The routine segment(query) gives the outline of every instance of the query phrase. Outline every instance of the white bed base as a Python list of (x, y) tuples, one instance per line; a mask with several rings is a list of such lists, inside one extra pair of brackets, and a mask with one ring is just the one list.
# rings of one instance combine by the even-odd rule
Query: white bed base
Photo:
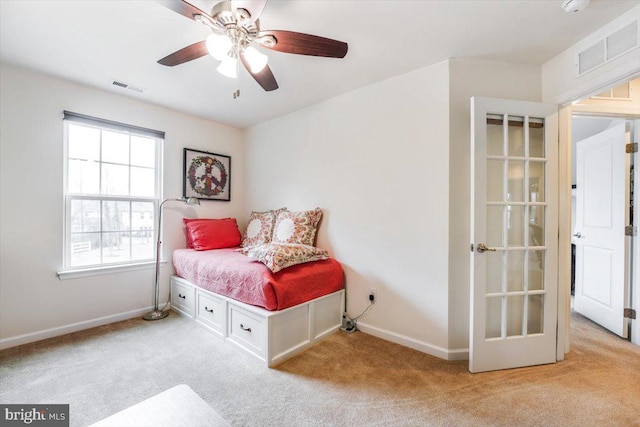
[(341, 327), (344, 308), (344, 290), (320, 297), (305, 303), (279, 311), (271, 311), (243, 303), (196, 286), (184, 279), (177, 276), (171, 276), (171, 308), (183, 316), (190, 318), (214, 334), (262, 360), (268, 367), (272, 367), (302, 351), (314, 343), (337, 331)]

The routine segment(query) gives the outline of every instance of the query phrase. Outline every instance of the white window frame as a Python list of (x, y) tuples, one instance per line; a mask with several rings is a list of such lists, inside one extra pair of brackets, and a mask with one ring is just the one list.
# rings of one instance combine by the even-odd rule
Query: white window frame
[[(63, 190), (64, 206), (63, 219), (63, 269), (58, 273), (58, 277), (62, 279), (133, 270), (144, 268), (152, 268), (155, 264), (155, 249), (148, 259), (95, 264), (83, 266), (71, 266), (71, 204), (73, 200), (89, 200), (137, 202), (152, 202), (154, 214), (152, 234), (152, 243), (157, 240), (159, 230), (157, 228), (158, 208), (162, 194), (162, 157), (164, 137), (164, 132), (144, 128), (88, 116), (64, 110), (63, 126), (64, 132), (64, 186)], [(155, 139), (155, 194), (151, 197), (127, 196), (117, 196), (97, 194), (84, 194), (68, 193), (68, 187), (69, 159), (68, 155), (69, 143), (69, 123), (74, 123), (103, 130), (117, 131), (132, 136), (138, 136)], [(134, 212), (130, 211), (128, 215), (132, 216)], [(100, 166), (104, 162), (100, 161)]]

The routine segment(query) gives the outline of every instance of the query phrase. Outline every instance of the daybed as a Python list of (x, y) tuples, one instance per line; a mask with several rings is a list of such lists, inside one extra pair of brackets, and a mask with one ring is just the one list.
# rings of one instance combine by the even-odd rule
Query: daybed
[[(247, 237), (254, 234), (250, 228), (255, 215), (265, 213), (252, 213), (243, 244), (244, 248), (225, 248), (205, 250), (198, 250), (198, 242), (190, 242), (190, 220), (186, 220), (188, 243), (194, 249), (179, 249), (174, 252), (173, 261), (176, 275), (171, 277), (171, 308), (185, 316), (190, 317), (216, 335), (257, 357), (270, 367), (287, 359), (340, 328), (344, 306), (343, 272), (340, 264), (335, 260), (322, 255), (318, 260), (280, 268), (267, 263), (270, 267), (254, 259), (256, 250), (264, 252), (274, 246), (297, 249), (298, 244), (271, 243), (264, 245), (252, 245)], [(272, 211), (275, 221), (278, 211)]]

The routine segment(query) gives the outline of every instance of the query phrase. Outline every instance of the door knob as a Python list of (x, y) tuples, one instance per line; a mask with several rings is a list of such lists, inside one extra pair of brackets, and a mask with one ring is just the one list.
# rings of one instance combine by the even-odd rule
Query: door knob
[(496, 249), (487, 247), (484, 243), (479, 243), (476, 248), (477, 252), (479, 253), (483, 253), (487, 251), (496, 251)]
[(578, 238), (583, 238), (586, 236), (583, 236), (580, 232), (578, 232), (572, 235), (575, 237)]

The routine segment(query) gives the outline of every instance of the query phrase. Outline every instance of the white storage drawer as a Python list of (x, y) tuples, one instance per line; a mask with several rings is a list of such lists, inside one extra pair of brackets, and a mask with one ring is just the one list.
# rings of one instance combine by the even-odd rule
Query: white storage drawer
[(255, 314), (244, 310), (229, 303), (229, 314), (228, 339), (247, 350), (253, 353), (264, 360), (266, 349), (266, 319)]
[(188, 317), (219, 337), (237, 346), (243, 351), (256, 357), (270, 367), (283, 361), (302, 351), (315, 342), (338, 330), (341, 324), (341, 318), (344, 307), (344, 289), (333, 293), (284, 310), (271, 311), (241, 302), (194, 285), (185, 279), (177, 276), (171, 276), (171, 306), (178, 314)]
[(171, 284), (171, 304), (172, 308), (177, 310), (190, 317), (193, 317), (195, 313), (195, 289), (192, 285), (184, 284), (175, 279), (172, 279)]
[(197, 302), (196, 319), (198, 321), (221, 336), (224, 336), (226, 328), (226, 301), (220, 298), (215, 297), (209, 293), (207, 295), (204, 291), (197, 290), (196, 295)]

